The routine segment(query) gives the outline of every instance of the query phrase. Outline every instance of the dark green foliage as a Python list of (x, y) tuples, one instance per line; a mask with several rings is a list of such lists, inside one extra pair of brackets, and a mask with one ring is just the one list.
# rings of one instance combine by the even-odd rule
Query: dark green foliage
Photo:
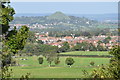
[(99, 40), (97, 43), (100, 44), (103, 42)]
[(40, 57), (38, 58), (39, 64), (43, 64), (43, 57)]
[(99, 44), (97, 46), (97, 51), (107, 51), (107, 48), (105, 48)]
[(11, 64), (12, 60), (11, 57), (12, 59), (11, 55), (5, 54), (3, 54), (2, 57), (1, 63), (2, 61), (1, 67), (8, 66)]
[(47, 62), (49, 63), (49, 67), (51, 67), (51, 65), (55, 58), (54, 55), (50, 54), (52, 55), (47, 56)]
[(35, 33), (31, 31), (29, 31), (28, 36), (29, 36), (27, 40), (27, 44), (28, 42), (31, 43), (35, 43), (36, 41)]
[(59, 58), (56, 58), (54, 61), (54, 62), (57, 66), (60, 62)]
[(2, 31), (2, 34), (6, 33), (8, 31), (9, 27), (9, 21), (10, 23), (13, 19), (13, 16), (15, 13), (14, 9), (10, 6), (8, 2), (6, 2), (6, 0), (2, 1), (0, 1), (0, 22), (1, 28), (0, 26), (0, 31)]
[(27, 54), (31, 53), (31, 55), (39, 55), (40, 53), (39, 54), (39, 49), (40, 49), (38, 45), (36, 45), (33, 43), (31, 43), (27, 42), (26, 45), (25, 45), (23, 50), (18, 53), (22, 54), (24, 54), (22, 53)]
[(35, 43), (27, 42), (25, 46), (24, 45), (24, 49), (20, 52), (19, 51), (20, 54), (27, 53), (31, 53), (33, 55), (40, 55), (47, 56), (47, 54), (52, 53), (57, 53), (58, 51), (58, 47), (57, 46), (53, 46), (39, 43), (37, 42)]
[(61, 52), (67, 52), (70, 48), (69, 43), (68, 42), (64, 42), (63, 45), (59, 50)]
[(119, 75), (120, 71), (120, 46), (116, 45), (118, 46), (115, 46), (111, 49), (109, 53), (113, 55), (113, 56), (110, 61), (110, 64), (107, 66), (102, 65), (98, 68), (93, 71), (91, 75), (92, 78), (96, 79), (100, 78), (98, 79), (103, 79), (104, 80), (106, 77), (106, 79), (110, 79), (119, 80), (120, 78), (120, 73)]
[(107, 44), (107, 42), (108, 44), (111, 39), (111, 37), (109, 36), (103, 40), (103, 43)]
[(110, 61), (110, 63), (115, 62), (117, 61), (113, 58), (111, 58)]
[(27, 56), (33, 56), (33, 54), (31, 53), (27, 53)]
[(83, 32), (81, 35), (90, 37), (92, 35), (88, 32)]
[(118, 60), (120, 60), (120, 46), (118, 45), (119, 46), (114, 46), (113, 50), (112, 48), (111, 51), (108, 53), (115, 56), (114, 57)]
[(29, 80), (30, 77), (30, 73), (25, 74), (27, 75), (22, 75), (20, 79), (21, 80)]
[(37, 43), (39, 44), (43, 44), (45, 43), (41, 40), (38, 40)]
[(71, 67), (71, 64), (72, 66), (75, 62), (73, 58), (66, 58), (65, 63)]
[(58, 53), (52, 52), (54, 53), (48, 52), (50, 53), (47, 53), (45, 57), (46, 57), (48, 64), (49, 62), (49, 68), (54, 60), (55, 62), (55, 60), (58, 56)]
[(94, 66), (95, 62), (91, 61), (90, 64), (92, 66)]
[(9, 79), (12, 75), (12, 69), (8, 69), (10, 68), (7, 66), (3, 66), (5, 67), (1, 67), (0, 76), (2, 79), (3, 80), (7, 80), (8, 77)]
[(29, 30), (27, 26), (22, 26), (22, 28), (17, 31), (15, 26), (13, 30), (9, 30), (8, 32), (9, 27), (10, 29), (9, 23), (14, 19), (13, 16), (15, 13), (14, 9), (10, 6), (10, 1), (8, 0), (1, 0), (0, 3), (0, 31), (2, 31), (2, 33), (1, 32), (0, 35), (2, 34), (2, 54), (1, 52), (0, 58), (2, 63), (1, 66), (1, 78), (3, 79), (10, 78), (12, 73), (12, 71), (13, 70), (9, 69), (10, 64), (13, 65), (17, 64), (15, 63), (17, 62), (12, 59), (12, 55), (18, 53), (18, 51), (22, 50), (23, 49), (26, 42), (27, 37), (28, 39), (28, 34)]
[(118, 45), (117, 45), (113, 47), (109, 53), (110, 54), (114, 56), (112, 59), (112, 61), (109, 66), (109, 70), (114, 79), (120, 79), (120, 74), (119, 76), (120, 70), (120, 46)]
[(89, 43), (89, 51), (96, 51), (97, 50), (96, 46), (91, 43)]
[[(83, 43), (78, 43), (72, 48), (73, 52), (74, 50), (77, 51), (87, 51), (85, 50), (93, 51), (97, 51), (97, 47), (96, 47), (91, 43), (85, 42), (81, 42)], [(99, 51), (99, 50), (98, 49), (98, 51)]]
[(43, 45), (39, 45), (38, 48), (40, 53), (44, 56), (48, 56), (52, 54), (53, 52), (53, 54), (57, 53), (58, 49), (58, 47), (57, 46), (53, 46), (44, 44)]
[(9, 37), (8, 38), (5, 42), (5, 46), (6, 45), (9, 50), (10, 48), (10, 52), (14, 53), (14, 54), (18, 52), (18, 51), (23, 49), (25, 44), (28, 37), (28, 32), (29, 30), (27, 26), (22, 26), (22, 28), (18, 31), (15, 33), (14, 33)]

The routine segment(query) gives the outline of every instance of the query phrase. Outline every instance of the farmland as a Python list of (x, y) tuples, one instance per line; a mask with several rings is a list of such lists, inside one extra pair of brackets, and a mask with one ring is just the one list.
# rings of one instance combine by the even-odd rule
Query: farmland
[[(60, 64), (56, 65), (53, 62), (51, 68), (44, 57), (44, 61), (43, 64), (39, 64), (37, 58), (38, 60), (38, 56), (32, 56), (30, 57), (22, 57), (16, 58), (17, 62), (21, 65), (19, 66), (15, 66), (11, 67), (13, 70), (13, 77), (18, 78), (21, 76), (19, 75), (24, 75), (29, 72), (30, 73), (31, 73), (30, 77), (33, 78), (83, 78), (84, 76), (83, 77), (83, 72), (81, 71), (86, 70), (89, 72), (93, 70), (93, 69), (99, 67), (97, 66), (103, 64), (107, 65), (109, 63), (109, 59), (111, 58), (90, 58), (86, 57), (88, 58), (84, 57), (71, 57), (73, 58), (75, 62), (70, 69), (70, 67), (68, 67), (65, 63), (65, 59), (68, 57), (60, 57)], [(95, 65), (94, 66), (90, 66), (90, 62), (93, 61), (95, 62)], [(21, 58), (24, 58), (28, 60), (21, 60)], [(92, 53), (94, 52), (91, 52), (88, 54)], [(74, 53), (77, 54), (77, 53), (78, 52)], [(16, 73), (18, 74), (15, 74)]]
[(67, 54), (72, 55), (111, 55), (107, 53), (109, 52), (107, 51), (72, 51), (74, 52), (69, 52), (61, 53), (59, 54), (69, 55)]

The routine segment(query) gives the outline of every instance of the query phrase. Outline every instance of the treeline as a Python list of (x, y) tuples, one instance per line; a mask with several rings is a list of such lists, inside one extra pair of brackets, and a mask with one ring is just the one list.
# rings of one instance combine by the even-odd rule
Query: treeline
[[(59, 30), (53, 31), (49, 31), (48, 29), (49, 35), (49, 36), (54, 37), (61, 37), (70, 36), (74, 35), (74, 37), (83, 36), (87, 36), (88, 37), (102, 35), (107, 35), (111, 36), (118, 35), (118, 31), (114, 29), (107, 28), (101, 29), (103, 28), (96, 28), (92, 29), (94, 28), (82, 29), (83, 28), (79, 29), (78, 27), (78, 31), (71, 30), (63, 31), (65, 30), (61, 31), (57, 31)], [(112, 30), (114, 31), (111, 31)]]
[(81, 42), (83, 43), (78, 43), (71, 49), (74, 51), (107, 51), (108, 49), (107, 48), (102, 46), (99, 44), (96, 46), (91, 43), (85, 42)]

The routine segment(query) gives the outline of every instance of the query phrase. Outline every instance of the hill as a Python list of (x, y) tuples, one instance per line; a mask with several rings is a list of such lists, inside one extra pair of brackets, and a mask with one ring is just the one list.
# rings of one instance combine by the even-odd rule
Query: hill
[[(34, 27), (34, 30), (40, 32), (40, 29), (42, 32), (57, 31), (70, 31), (68, 32), (72, 31), (73, 33), (73, 31), (77, 32), (80, 31), (78, 32), (82, 31), (85, 32), (83, 31), (88, 31), (94, 28), (95, 29), (102, 28), (100, 29), (111, 28), (116, 28), (118, 27), (117, 24), (113, 23), (100, 22), (95, 20), (92, 20), (88, 18), (84, 17), (80, 17), (67, 15), (61, 12), (58, 11), (50, 15), (44, 16), (33, 16), (29, 17), (27, 16), (15, 17), (15, 18), (11, 24), (29, 24), (31, 27), (33, 31), (33, 29)], [(41, 30), (41, 25), (45, 27), (45, 30), (44, 28), (42, 29)]]
[(63, 20), (70, 20), (70, 18), (68, 16), (61, 12), (58, 11), (53, 14), (47, 17), (47, 19), (52, 20), (52, 19)]

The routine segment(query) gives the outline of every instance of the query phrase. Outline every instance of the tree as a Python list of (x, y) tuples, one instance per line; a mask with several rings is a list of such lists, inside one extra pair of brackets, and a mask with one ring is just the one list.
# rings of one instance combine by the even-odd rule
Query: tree
[(54, 61), (54, 62), (57, 66), (60, 62), (59, 57), (57, 57)]
[(49, 68), (54, 60), (55, 62), (55, 60), (58, 56), (58, 54), (56, 53), (48, 53), (46, 56), (47, 61), (49, 64)]
[(96, 51), (97, 50), (95, 46), (91, 43), (89, 43), (89, 50), (92, 51)]
[(107, 44), (107, 42), (108, 44), (111, 39), (111, 37), (109, 36), (107, 37), (103, 40), (103, 43)]
[(2, 33), (0, 34), (5, 34), (8, 30), (10, 28), (9, 23), (10, 22), (14, 19), (13, 16), (15, 13), (14, 9), (11, 7), (9, 3), (11, 2), (8, 0), (1, 0), (0, 3), (0, 30)]
[(91, 75), (92, 78), (96, 79), (100, 78), (99, 79), (103, 78), (101, 79), (113, 79), (117, 80), (120, 79), (120, 74), (119, 76), (120, 70), (120, 46), (118, 45), (116, 46), (115, 46), (110, 50), (109, 54), (112, 54), (113, 55), (112, 59), (111, 57), (112, 61), (110, 60), (110, 64), (107, 66), (102, 65), (98, 68), (93, 71)]
[(97, 51), (106, 51), (107, 49), (99, 44), (97, 46)]
[(71, 64), (72, 66), (75, 62), (73, 58), (66, 58), (65, 63), (71, 67)]
[(92, 66), (94, 66), (95, 62), (91, 61), (90, 64)]
[(18, 53), (22, 54), (26, 53), (27, 54), (28, 53), (32, 53), (32, 55), (40, 55), (39, 50), (39, 45), (34, 43), (28, 42), (27, 41), (26, 45), (25, 45), (23, 50)]
[(83, 42), (81, 43), (80, 44), (80, 50), (84, 51), (89, 50), (89, 45), (88, 47), (89, 43), (87, 42)]
[(43, 64), (43, 57), (40, 57), (38, 58), (39, 64)]
[(39, 44), (43, 44), (45, 43), (41, 40), (38, 40), (37, 43)]
[(81, 43), (76, 43), (76, 44), (72, 49), (72, 50), (79, 51), (81, 47)]
[(99, 45), (103, 42), (99, 40), (97, 43), (98, 43)]
[(28, 36), (29, 36), (27, 40), (27, 42), (31, 43), (35, 43), (36, 41), (35, 32), (29, 31)]
[[(10, 65), (11, 63), (12, 57), (10, 57), (14, 54), (19, 53), (17, 52), (23, 49), (26, 42), (26, 40), (28, 36), (29, 28), (26, 26), (22, 26), (22, 28), (17, 31), (15, 26), (14, 29), (9, 31), (7, 30), (10, 28), (9, 23), (10, 22), (14, 19), (13, 16), (15, 13), (14, 9), (10, 6), (10, 1), (8, 0), (1, 0), (0, 3), (0, 30), (2, 30), (2, 53), (0, 54), (2, 59), (1, 60), (2, 64), (1, 65), (2, 72), (1, 75), (2, 77), (0, 78), (4, 79), (10, 77), (11, 73), (12, 72), (9, 73), (9, 63)], [(9, 76), (8, 77), (8, 72), (9, 74)]]
[(26, 26), (22, 26), (21, 29), (18, 30), (18, 32), (15, 28), (16, 33), (11, 33), (10, 32), (11, 36), (8, 36), (6, 40), (5, 38), (5, 46), (8, 50), (9, 48), (9, 51), (15, 54), (20, 50), (22, 50), (23, 49), (25, 44), (26, 44), (26, 41), (28, 37), (29, 28)]
[(70, 48), (69, 43), (68, 42), (64, 42), (62, 47), (58, 50), (60, 50), (60, 52), (65, 52), (69, 50)]
[(90, 33), (85, 31), (85, 32), (82, 33), (82, 36), (88, 36), (88, 37), (92, 35)]

